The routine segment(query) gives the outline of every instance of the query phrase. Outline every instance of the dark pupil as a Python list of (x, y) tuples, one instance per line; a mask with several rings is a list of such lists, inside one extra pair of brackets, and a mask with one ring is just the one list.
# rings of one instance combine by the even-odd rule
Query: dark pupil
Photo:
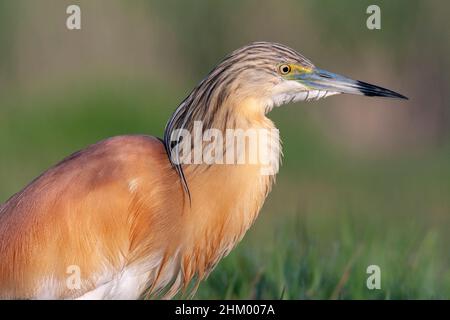
[(284, 66), (282, 69), (283, 72), (286, 73), (290, 70), (289, 69), (287, 66)]

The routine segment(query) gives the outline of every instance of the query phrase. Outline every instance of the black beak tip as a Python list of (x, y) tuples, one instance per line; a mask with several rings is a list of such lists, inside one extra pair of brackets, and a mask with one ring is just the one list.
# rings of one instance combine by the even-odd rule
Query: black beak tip
[(357, 81), (357, 86), (360, 92), (366, 96), (373, 97), (379, 97), (396, 98), (400, 99), (409, 100), (409, 98), (403, 95), (388, 89), (373, 85), (361, 81)]
[(406, 100), (409, 100), (409, 98), (403, 95), (399, 94), (398, 93), (398, 98)]

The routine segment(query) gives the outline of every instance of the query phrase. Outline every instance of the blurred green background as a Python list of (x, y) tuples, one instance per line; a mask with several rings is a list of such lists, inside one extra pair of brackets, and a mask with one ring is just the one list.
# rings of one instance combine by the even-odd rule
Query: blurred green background
[[(279, 127), (284, 144), (285, 158), (274, 189), (268, 198), (259, 218), (241, 243), (200, 286), (195, 298), (372, 299), (450, 298), (450, 114), (449, 98), (450, 44), (449, 2), (440, 0), (354, 1), (310, 0), (274, 1), (150, 1), (0, 0), (0, 203), (6, 200), (44, 170), (72, 152), (109, 136), (138, 133), (162, 136), (165, 123), (177, 105), (223, 56), (242, 45), (259, 40), (279, 42), (290, 46), (308, 57), (319, 67), (395, 90), (409, 97), (407, 102), (351, 96), (337, 96), (317, 102), (292, 104), (275, 110), (269, 115)], [(82, 13), (82, 31), (70, 31), (65, 28), (66, 6), (80, 4)], [(382, 29), (373, 31), (366, 29), (366, 9), (371, 3), (381, 6)], [(373, 263), (381, 267), (381, 290), (368, 290), (366, 268)]]

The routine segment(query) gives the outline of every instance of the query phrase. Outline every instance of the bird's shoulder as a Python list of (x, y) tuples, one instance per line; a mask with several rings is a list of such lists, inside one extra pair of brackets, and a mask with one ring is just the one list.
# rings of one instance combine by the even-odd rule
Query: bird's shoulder
[(48, 174), (87, 175), (96, 176), (102, 172), (111, 177), (120, 169), (126, 169), (132, 171), (133, 168), (144, 166), (152, 166), (159, 165), (167, 161), (167, 155), (162, 141), (158, 138), (152, 136), (140, 135), (126, 135), (112, 137), (98, 142), (72, 154), (47, 171)]
[(36, 204), (44, 202), (54, 202), (63, 194), (69, 194), (82, 197), (93, 191), (116, 186), (116, 190), (122, 186), (128, 186), (129, 182), (139, 176), (146, 179), (152, 179), (171, 167), (163, 143), (157, 137), (142, 135), (123, 135), (109, 138), (91, 145), (70, 155), (38, 176), (24, 188), (9, 199), (0, 209), (5, 210), (12, 207), (18, 209), (18, 205), (25, 199)]
[(105, 139), (76, 152), (62, 160), (56, 167), (61, 167), (79, 161), (99, 161), (104, 163), (107, 161), (113, 161), (118, 162), (130, 160), (136, 160), (137, 157), (147, 157), (149, 158), (165, 156), (166, 152), (162, 141), (158, 138), (152, 136), (142, 135), (125, 135), (121, 136), (117, 136)]

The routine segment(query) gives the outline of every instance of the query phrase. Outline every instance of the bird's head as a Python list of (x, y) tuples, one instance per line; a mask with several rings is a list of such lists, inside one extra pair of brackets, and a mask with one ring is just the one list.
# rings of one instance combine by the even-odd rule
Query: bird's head
[[(387, 89), (360, 81), (354, 80), (317, 68), (306, 58), (294, 50), (284, 45), (268, 42), (255, 42), (234, 51), (219, 63), (199, 84), (179, 106), (168, 123), (166, 128), (165, 139), (167, 143), (171, 133), (175, 129), (190, 128), (193, 121), (202, 121), (208, 129), (214, 125), (219, 129), (222, 123), (227, 123), (226, 117), (237, 117), (241, 114), (246, 112), (246, 107), (250, 105), (253, 111), (265, 114), (274, 107), (292, 102), (314, 100), (341, 93), (407, 99), (405, 96)], [(252, 118), (255, 112), (247, 112)]]
[(233, 52), (214, 69), (206, 80), (211, 79), (221, 80), (217, 86), (243, 99), (250, 98), (257, 100), (264, 107), (266, 112), (275, 106), (279, 106), (287, 103), (299, 101), (315, 100), (342, 93), (351, 94), (406, 99), (406, 97), (393, 91), (360, 81), (350, 79), (315, 67), (310, 61), (294, 50), (279, 44), (267, 42), (255, 42)]

